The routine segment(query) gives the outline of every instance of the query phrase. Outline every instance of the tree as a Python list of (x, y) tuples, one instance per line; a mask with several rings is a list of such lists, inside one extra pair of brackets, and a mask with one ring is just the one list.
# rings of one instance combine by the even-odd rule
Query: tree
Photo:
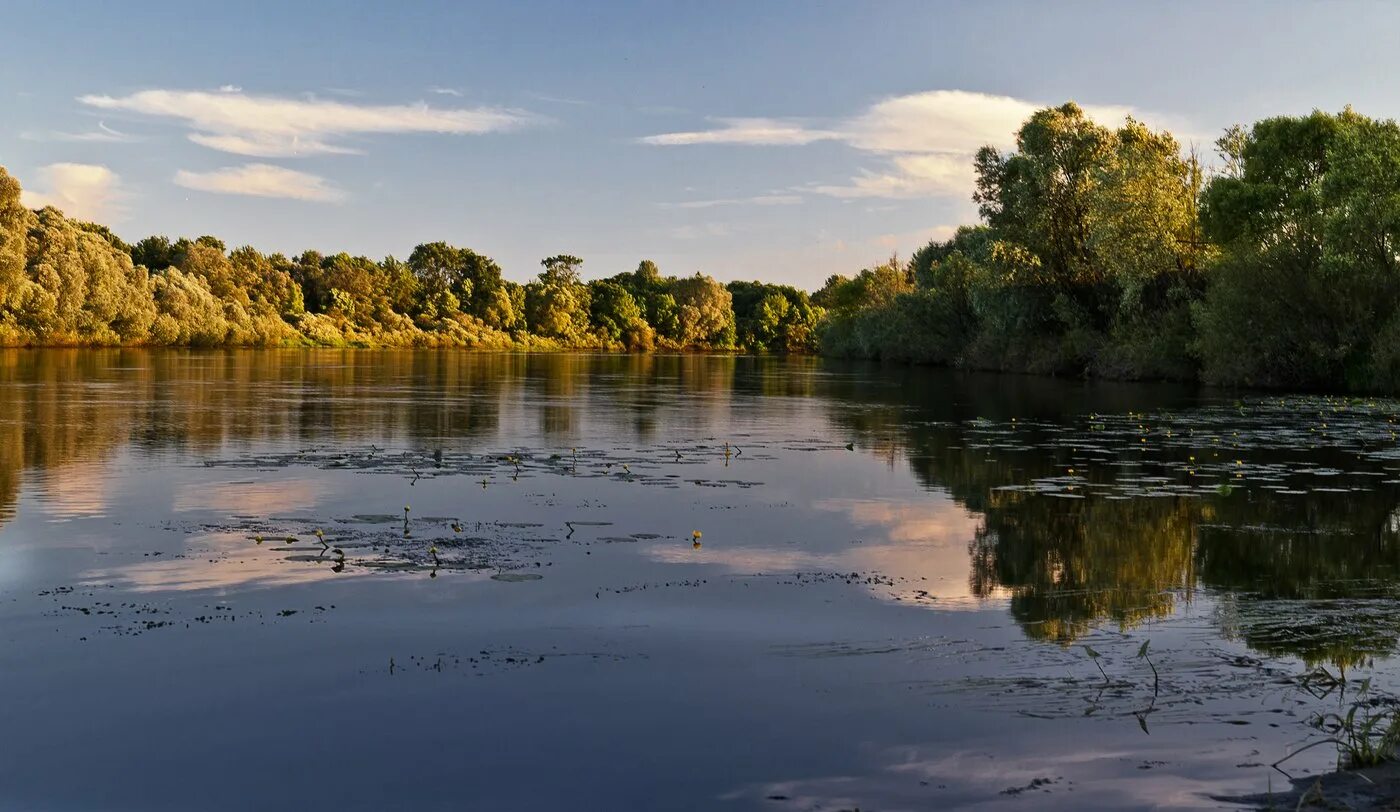
[(754, 282), (730, 282), (726, 286), (732, 297), (738, 345), (750, 350), (775, 350), (791, 352), (809, 351), (814, 349), (815, 329), (821, 310), (813, 306), (808, 294), (791, 286)]
[(1206, 301), (1198, 309), (1199, 344), (1207, 378), (1216, 382), (1280, 386), (1364, 387), (1377, 382), (1392, 386), (1400, 382), (1400, 295), (1395, 252), (1400, 239), (1400, 204), (1393, 192), (1400, 180), (1400, 130), (1394, 122), (1369, 120), (1348, 108), (1335, 116), (1317, 111), (1308, 116), (1271, 118), (1256, 123), (1246, 135), (1228, 134), (1222, 145), (1237, 163), (1234, 173), (1213, 177), (1203, 196), (1202, 221), (1206, 234), (1222, 246)]
[(539, 335), (565, 342), (580, 342), (588, 332), (590, 305), (588, 288), (580, 282), (579, 269), (583, 260), (569, 255), (559, 255), (542, 260), (543, 271), (539, 275), (538, 280), (525, 286), (525, 311), (529, 329)]
[(583, 263), (583, 259), (570, 255), (557, 255), (541, 260), (541, 264), (545, 269), (540, 275), (541, 281), (546, 283), (569, 284), (577, 284), (581, 282), (580, 270)]
[(679, 326), (677, 339), (683, 346), (725, 348), (733, 347), (735, 342), (735, 326), (732, 297), (728, 290), (712, 278), (698, 274), (676, 280), (669, 287), (676, 301)]
[(590, 298), (590, 324), (612, 341), (620, 341), (629, 328), (644, 322), (642, 311), (631, 294), (618, 283), (602, 280), (588, 283)]

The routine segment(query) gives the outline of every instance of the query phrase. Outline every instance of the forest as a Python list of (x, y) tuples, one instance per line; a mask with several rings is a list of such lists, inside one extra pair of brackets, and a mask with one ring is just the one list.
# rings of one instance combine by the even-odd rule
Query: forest
[(0, 167), (0, 346), (304, 346), (465, 347), (488, 349), (554, 350), (578, 348), (635, 351), (690, 350), (811, 352), (821, 312), (806, 293), (790, 286), (748, 282), (721, 284), (709, 276), (667, 277), (650, 260), (612, 277), (584, 280), (581, 259), (570, 254), (547, 257), (538, 276), (524, 285), (505, 279), (497, 262), (471, 250), (437, 242), (416, 246), (405, 260), (306, 251), (293, 258), (244, 246), (230, 250), (218, 237), (178, 238), (152, 235), (130, 245), (103, 225), (73, 220), (51, 206), (34, 212), (21, 204), (19, 183)]
[(984, 147), (973, 162), (980, 223), (961, 227), (950, 238), (849, 276), (833, 276), (815, 293), (757, 281), (721, 283), (706, 275), (666, 277), (651, 260), (612, 276), (585, 280), (579, 256), (548, 256), (531, 282), (515, 283), (489, 257), (441, 242), (418, 245), (404, 260), (307, 251), (295, 257), (226, 245), (216, 237), (148, 237), (128, 244), (106, 227), (22, 206), (19, 183), (0, 168), (0, 346), (372, 346), (552, 350), (818, 352), (824, 355), (1080, 377), (1201, 381), (1212, 384), (1361, 391), (1400, 391), (1400, 125), (1345, 111), (1273, 118), (1225, 130), (1208, 161), (1173, 137), (1130, 118), (1115, 129), (1098, 124), (1073, 103), (1037, 111), (1019, 128), (1012, 151)]

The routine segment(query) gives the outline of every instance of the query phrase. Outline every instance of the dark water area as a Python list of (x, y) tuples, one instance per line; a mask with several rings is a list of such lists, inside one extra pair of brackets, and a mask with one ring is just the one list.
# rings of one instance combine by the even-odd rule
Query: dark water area
[(1145, 384), (1097, 384), (788, 358), (472, 354), (465, 351), (0, 351), (0, 809), (86, 810), (681, 809), (829, 810), (1218, 808), (1336, 767), (1335, 750), (1317, 746), (1275, 770), (1270, 764), (1322, 737), (1309, 719), (1350, 705), (1364, 679), (1382, 704), (1400, 682), (1394, 657), (1400, 635), (1400, 403), (1387, 400), (1229, 393)]

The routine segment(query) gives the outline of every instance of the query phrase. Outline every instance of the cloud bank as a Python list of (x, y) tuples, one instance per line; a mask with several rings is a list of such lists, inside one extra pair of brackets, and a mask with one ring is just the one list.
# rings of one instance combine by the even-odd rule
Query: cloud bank
[[(988, 144), (1001, 148), (1012, 146), (1016, 130), (1035, 111), (1047, 105), (1011, 97), (956, 90), (935, 90), (882, 99), (860, 113), (816, 128), (799, 119), (749, 118), (717, 119), (717, 128), (645, 136), (639, 142), (653, 146), (734, 145), (763, 146), (802, 146), (823, 141), (840, 142), (880, 160), (880, 168), (864, 170), (844, 184), (813, 184), (805, 190), (841, 198), (902, 198), (965, 196), (973, 187), (972, 158), (977, 149)], [(1143, 116), (1128, 106), (1083, 105), (1089, 116), (1105, 123), (1120, 121), (1125, 115)]]

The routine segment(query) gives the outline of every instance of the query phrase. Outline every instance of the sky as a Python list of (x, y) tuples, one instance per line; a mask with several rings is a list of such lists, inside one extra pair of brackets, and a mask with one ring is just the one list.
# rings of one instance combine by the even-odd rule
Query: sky
[(55, 204), (73, 216), (105, 222), (130, 242), (150, 234), (216, 237), (290, 255), (306, 250), (405, 257), (417, 243), (442, 240), (493, 256), (516, 281), (535, 275), (542, 257), (567, 252), (584, 258), (585, 277), (610, 276), (653, 258), (667, 274), (707, 273), (723, 281), (755, 278), (815, 289), (832, 273), (850, 274), (976, 221), (970, 155), (982, 144), (1011, 148), (1016, 126), (1035, 108), (1074, 100), (1107, 125), (1131, 114), (1207, 151), (1223, 127), (1274, 115), (1353, 107), (1383, 119), (1400, 115), (1399, 3), (819, 2), (812, 0), (669, 2), (213, 2), (72, 3), (1, 0), (0, 164), (22, 181), (29, 206)]

